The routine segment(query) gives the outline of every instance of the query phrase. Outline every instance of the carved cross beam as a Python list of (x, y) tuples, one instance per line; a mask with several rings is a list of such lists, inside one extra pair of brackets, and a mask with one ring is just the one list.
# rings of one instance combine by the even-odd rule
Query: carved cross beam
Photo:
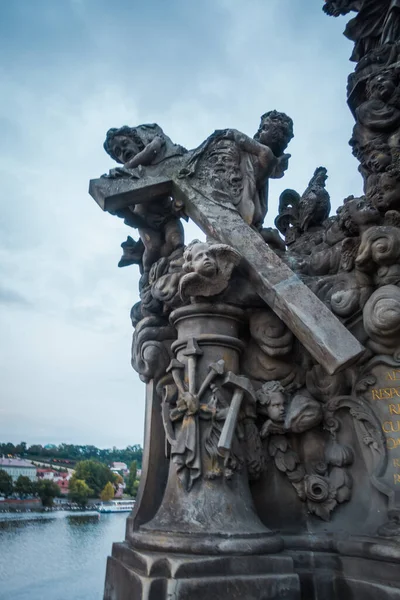
[(121, 208), (170, 195), (184, 204), (185, 212), (206, 234), (219, 241), (231, 246), (240, 253), (247, 266), (250, 279), (259, 295), (289, 328), (318, 363), (322, 365), (329, 374), (334, 374), (350, 365), (361, 355), (364, 349), (356, 339), (335, 316), (275, 253), (254, 229), (247, 225), (233, 206), (222, 206), (213, 201), (206, 188), (202, 193), (193, 187), (188, 180), (179, 178), (172, 173), (163, 175), (151, 175), (151, 167), (138, 179), (114, 179), (100, 178), (90, 182), (89, 192), (102, 209), (112, 213)]

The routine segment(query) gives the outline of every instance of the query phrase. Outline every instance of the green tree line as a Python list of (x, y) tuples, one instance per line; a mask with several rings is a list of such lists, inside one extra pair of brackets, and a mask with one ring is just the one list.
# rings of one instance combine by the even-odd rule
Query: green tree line
[(69, 461), (73, 463), (80, 461), (93, 459), (99, 462), (106, 464), (113, 462), (125, 462), (128, 466), (132, 461), (136, 461), (139, 469), (142, 465), (142, 457), (143, 451), (140, 445), (131, 445), (123, 449), (113, 448), (100, 449), (92, 445), (78, 445), (62, 443), (56, 446), (47, 447), (37, 444), (29, 446), (24, 442), (15, 445), (9, 442), (4, 443), (0, 443), (0, 455), (16, 455), (33, 459), (41, 459), (49, 461)]
[(28, 476), (20, 475), (14, 483), (11, 476), (4, 470), (0, 468), (0, 494), (7, 498), (14, 493), (23, 498), (30, 496), (35, 496), (40, 498), (43, 506), (47, 507), (52, 506), (54, 498), (61, 496), (61, 492), (59, 488), (54, 482), (47, 480), (32, 481)]

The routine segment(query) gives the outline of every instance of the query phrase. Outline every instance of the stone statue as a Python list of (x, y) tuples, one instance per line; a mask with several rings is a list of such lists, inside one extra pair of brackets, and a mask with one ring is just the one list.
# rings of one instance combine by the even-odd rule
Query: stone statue
[[(339, 598), (396, 598), (400, 512), (400, 384), (400, 234), (400, 149), (399, 2), (394, 0), (326, 0), (324, 10), (333, 17), (355, 12), (345, 31), (355, 44), (352, 59), (358, 63), (349, 80), (348, 95), (355, 122), (351, 145), (364, 181), (364, 195), (347, 197), (333, 216), (325, 167), (317, 167), (304, 193), (285, 189), (280, 196), (276, 230), (263, 227), (268, 208), (268, 181), (285, 175), (291, 155), (285, 153), (293, 134), (293, 121), (285, 114), (274, 110), (265, 113), (253, 138), (235, 129), (216, 130), (198, 148), (188, 151), (171, 141), (157, 124), (108, 130), (104, 148), (120, 166), (90, 184), (90, 192), (103, 210), (123, 218), (128, 226), (138, 229), (140, 240), (127, 236), (119, 266), (138, 264), (140, 272), (139, 299), (132, 308), (132, 365), (146, 385), (146, 439), (142, 481), (134, 513), (128, 520), (126, 542), (114, 545), (107, 572), (105, 600), (188, 598), (284, 598), (296, 600), (301, 596)], [(181, 218), (191, 218), (207, 236), (207, 241), (184, 241)], [(285, 544), (277, 528), (285, 533)]]
[(283, 154), (293, 135), (293, 121), (286, 115), (273, 110), (262, 115), (260, 126), (253, 139), (234, 129), (216, 131), (197, 149), (192, 154), (183, 173), (190, 176), (196, 175), (200, 183), (211, 182), (212, 187), (211, 196), (214, 201), (226, 204), (231, 202), (245, 221), (260, 230), (268, 209), (268, 178), (281, 178), (288, 166), (289, 154)]
[[(135, 246), (135, 252), (128, 262), (130, 264), (140, 263), (145, 273), (149, 272), (153, 263), (162, 256), (168, 256), (175, 250), (183, 246), (183, 230), (180, 220), (173, 211), (173, 207), (169, 196), (155, 203), (143, 203), (137, 204), (131, 209), (126, 209), (118, 215), (124, 218), (126, 224), (138, 229), (141, 242), (140, 246)], [(125, 126), (118, 128), (112, 128), (107, 132), (104, 148), (109, 155), (117, 162), (123, 164), (123, 169), (118, 168), (111, 171), (109, 177), (114, 178), (131, 176), (130, 170), (143, 166), (157, 165), (173, 157), (179, 157), (186, 153), (185, 148), (176, 145), (168, 138), (157, 124), (147, 124), (136, 127)], [(127, 262), (123, 259), (119, 266), (125, 266)]]
[(351, 59), (356, 62), (361, 60), (366, 54), (380, 45), (387, 13), (390, 9), (391, 0), (326, 0), (324, 7), (324, 11), (331, 16), (345, 15), (352, 11), (359, 13), (348, 24), (344, 33), (347, 38), (356, 43), (354, 49)]
[(203, 243), (198, 240), (194, 240), (187, 247), (184, 254), (184, 262), (182, 268), (185, 273), (180, 280), (179, 289), (181, 297), (184, 300), (189, 297), (197, 298), (201, 297), (214, 296), (222, 292), (228, 285), (233, 268), (240, 262), (240, 255), (229, 246), (221, 244), (213, 244)]

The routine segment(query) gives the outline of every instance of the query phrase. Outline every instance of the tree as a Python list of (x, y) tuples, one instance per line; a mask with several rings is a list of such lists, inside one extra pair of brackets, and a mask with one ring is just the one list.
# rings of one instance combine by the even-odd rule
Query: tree
[(25, 454), (27, 450), (27, 446), (26, 442), (20, 442), (15, 448), (15, 452), (18, 454), (23, 455)]
[(93, 491), (87, 484), (84, 480), (76, 478), (74, 474), (69, 483), (69, 497), (71, 501), (76, 503), (82, 506), (86, 505), (89, 497), (93, 494)]
[(35, 489), (34, 483), (28, 476), (20, 475), (16, 481), (14, 485), (14, 492), (21, 496), (25, 496), (34, 493), (34, 487)]
[(127, 493), (132, 496), (137, 495), (135, 494), (134, 493), (134, 485), (136, 480), (137, 470), (137, 463), (135, 459), (131, 464), (130, 466), (128, 479), (126, 489)]
[(114, 499), (114, 488), (110, 481), (105, 486), (100, 495), (101, 500), (105, 502), (110, 501), (113, 497)]
[(50, 507), (53, 505), (53, 501), (55, 497), (59, 497), (61, 494), (60, 488), (53, 482), (49, 480), (41, 480), (36, 483), (36, 493), (40, 498), (44, 507)]
[(12, 478), (5, 470), (1, 469), (0, 470), (0, 494), (4, 495), (6, 497), (10, 496), (12, 494), (13, 490), (13, 482)]
[(95, 497), (99, 497), (100, 493), (108, 482), (115, 483), (116, 477), (114, 473), (105, 465), (94, 460), (85, 460), (77, 463), (75, 473), (76, 479), (84, 480), (92, 491), (92, 495)]
[(133, 487), (131, 495), (135, 498), (136, 498), (140, 482), (138, 481), (140, 480), (136, 480), (133, 485)]

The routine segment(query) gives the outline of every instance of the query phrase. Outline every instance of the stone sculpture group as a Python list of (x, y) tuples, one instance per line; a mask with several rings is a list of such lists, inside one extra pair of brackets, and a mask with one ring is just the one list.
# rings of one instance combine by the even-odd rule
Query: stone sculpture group
[[(137, 265), (140, 271), (139, 300), (132, 308), (132, 366), (147, 385), (145, 464), (136, 510), (128, 520), (126, 542), (114, 545), (107, 572), (105, 599), (264, 598), (310, 598), (400, 598), (400, 576), (396, 574), (400, 556), (400, 379), (400, 4), (398, 0), (326, 0), (323, 10), (334, 17), (356, 11), (344, 34), (356, 43), (352, 58), (358, 64), (348, 83), (348, 102), (356, 121), (350, 143), (364, 181), (364, 196), (347, 198), (332, 217), (326, 169), (318, 165), (304, 193), (287, 189), (281, 193), (274, 229), (263, 227), (268, 208), (268, 179), (284, 177), (291, 156), (285, 152), (293, 136), (293, 122), (286, 114), (273, 110), (264, 114), (253, 138), (233, 129), (215, 131), (201, 146), (189, 151), (175, 143), (155, 124), (109, 129), (103, 148), (120, 165), (90, 184), (90, 192), (103, 209), (123, 219), (126, 225), (138, 231), (138, 239), (127, 236), (119, 266)], [(192, 218), (207, 235), (207, 241), (185, 242), (181, 219)]]

